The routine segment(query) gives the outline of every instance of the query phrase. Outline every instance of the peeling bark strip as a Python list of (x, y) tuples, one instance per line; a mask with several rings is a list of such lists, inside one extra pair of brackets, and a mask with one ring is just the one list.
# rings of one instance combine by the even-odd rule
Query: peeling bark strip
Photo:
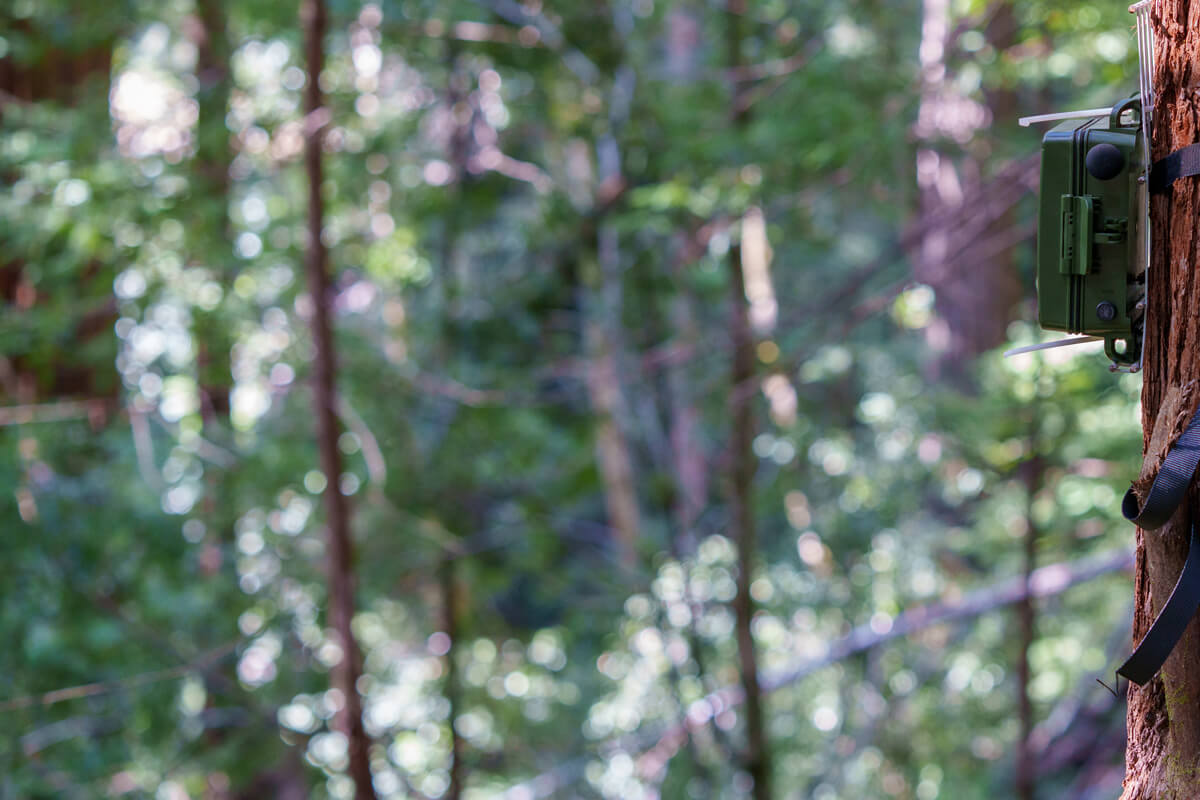
[[(1148, 309), (1144, 358), (1143, 414), (1144, 452), (1152, 462), (1162, 446), (1162, 433), (1155, 440), (1153, 432), (1171, 427), (1172, 419), (1159, 426), (1160, 415), (1177, 415), (1179, 390), (1200, 377), (1200, 285), (1192, 266), (1200, 261), (1197, 214), (1200, 209), (1200, 179), (1188, 178), (1177, 182), (1169, 193), (1151, 199), (1152, 251), (1147, 291)], [(1128, 736), (1123, 800), (1183, 800), (1193, 798), (1200, 781), (1200, 632), (1194, 620), (1158, 675), (1143, 687), (1130, 686), (1127, 719)], [(1200, 117), (1200, 69), (1200, 3), (1195, 0), (1157, 0), (1151, 14), (1156, 40), (1154, 80), (1158, 90), (1152, 140), (1152, 157), (1157, 160), (1178, 149), (1197, 142), (1197, 122)], [(1133, 641), (1140, 641), (1170, 593), (1187, 557), (1189, 527), (1197, 494), (1193, 486), (1188, 507), (1165, 526), (1153, 532), (1138, 530)]]
[[(376, 800), (369, 763), (369, 739), (363, 727), (361, 698), (356, 687), (362, 670), (360, 653), (351, 628), (354, 607), (353, 547), (350, 532), (348, 504), (339, 487), (342, 464), (337, 442), (339, 430), (336, 414), (336, 369), (329, 312), (328, 253), (320, 235), (323, 228), (322, 171), (322, 143), (324, 126), (315, 126), (307, 133), (305, 155), (309, 199), (308, 214), (307, 277), (313, 310), (311, 325), (315, 349), (313, 395), (321, 467), (327, 480), (324, 498), (327, 520), (327, 561), (329, 602), (328, 617), (344, 655), (332, 671), (332, 685), (341, 691), (345, 700), (335, 719), (335, 727), (348, 738), (349, 774), (355, 785), (355, 800)], [(317, 119), (324, 104), (319, 79), (323, 67), (326, 12), (323, 0), (305, 0), (301, 13), (305, 39), (308, 78), (305, 87), (305, 114), (310, 119)]]

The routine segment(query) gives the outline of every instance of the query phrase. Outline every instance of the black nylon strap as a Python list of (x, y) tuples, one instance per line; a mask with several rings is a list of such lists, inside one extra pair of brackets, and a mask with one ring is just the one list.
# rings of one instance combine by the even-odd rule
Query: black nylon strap
[(1150, 489), (1144, 505), (1139, 507), (1139, 501), (1131, 486), (1122, 500), (1122, 512), (1127, 519), (1144, 529), (1152, 530), (1160, 527), (1168, 521), (1183, 500), (1200, 460), (1200, 408), (1193, 415), (1186, 429), (1168, 452)]
[[(1197, 530), (1194, 523), (1191, 528), (1188, 557), (1172, 592), (1145, 636), (1125, 663), (1117, 670), (1118, 674), (1142, 686), (1157, 673), (1186, 629), (1200, 604), (1200, 544), (1197, 539)], [(1169, 451), (1152, 484), (1144, 505), (1140, 505), (1131, 486), (1122, 501), (1122, 511), (1126, 518), (1144, 529), (1153, 530), (1165, 524), (1183, 501), (1200, 459), (1200, 408), (1198, 408), (1183, 433)]]
[(1174, 152), (1153, 164), (1149, 180), (1149, 189), (1151, 194), (1166, 193), (1177, 178), (1200, 175), (1200, 143), (1187, 146)]
[(1183, 634), (1200, 604), (1200, 544), (1197, 539), (1197, 528), (1192, 525), (1188, 556), (1175, 587), (1145, 636), (1125, 663), (1117, 670), (1118, 674), (1139, 685), (1144, 685), (1158, 672)]

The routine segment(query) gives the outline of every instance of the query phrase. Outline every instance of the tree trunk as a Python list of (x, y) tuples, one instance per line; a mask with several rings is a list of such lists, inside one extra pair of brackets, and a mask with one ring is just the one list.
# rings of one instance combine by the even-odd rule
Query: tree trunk
[[(229, 211), (231, 151), (226, 123), (231, 87), (230, 48), (223, 0), (197, 0), (196, 13), (187, 26), (188, 36), (197, 49), (196, 73), (198, 113), (194, 167), (197, 190), (192, 195), (191, 256), (194, 262), (207, 266), (224, 291), (229, 290), (232, 241)], [(210, 311), (193, 309), (197, 359), (197, 372), (204, 421), (227, 423), (230, 409), (231, 360), (232, 337), (218, 307)]]
[(376, 800), (369, 763), (369, 739), (363, 727), (361, 698), (357, 686), (361, 671), (361, 656), (351, 628), (354, 609), (353, 551), (347, 502), (340, 490), (341, 458), (337, 443), (339, 432), (336, 410), (336, 369), (329, 312), (328, 253), (320, 235), (323, 228), (322, 171), (322, 147), (325, 112), (319, 78), (324, 60), (323, 43), (326, 26), (325, 0), (306, 0), (302, 8), (305, 37), (308, 78), (305, 88), (305, 126), (308, 133), (305, 152), (309, 197), (307, 263), (308, 289), (313, 307), (311, 324), (315, 350), (313, 392), (320, 461), (327, 482), (324, 494), (327, 523), (328, 616), (342, 652), (342, 658), (333, 669), (332, 684), (343, 693), (344, 702), (336, 717), (335, 726), (348, 739), (349, 773), (355, 784), (355, 800)]
[[(961, 143), (976, 139), (976, 133), (989, 119), (1011, 120), (1014, 108), (1012, 91), (989, 91), (986, 110), (956, 88), (947, 67), (947, 50), (955, 44), (952, 28), (952, 4), (947, 0), (923, 0), (921, 41), (919, 51), (921, 74), (919, 111), (914, 133), (918, 142), (916, 171), (920, 215), (917, 222), (932, 220), (910, 251), (915, 279), (934, 288), (937, 319), (926, 329), (927, 342), (940, 355), (935, 369), (952, 377), (961, 377), (964, 368), (977, 355), (1004, 342), (1013, 309), (1025, 290), (1013, 262), (1014, 249), (1027, 234), (1015, 224), (1014, 204), (1026, 193), (1017, 191), (1006, 204), (997, 193), (988, 192), (990, 201), (982, 210), (970, 202), (988, 182), (980, 164)], [(1010, 4), (997, 3), (986, 29), (989, 44), (1002, 51), (1014, 42), (1016, 28)]]
[[(1200, 205), (1200, 178), (1183, 178), (1167, 194), (1151, 199), (1151, 250), (1147, 294), (1148, 301), (1142, 403), (1145, 448), (1147, 452), (1156, 425), (1171, 426), (1178, 411), (1188, 413), (1194, 404), (1182, 390), (1200, 376), (1200, 281), (1194, 279), (1194, 264), (1200, 263), (1200, 242), (1196, 221)], [(1195, 797), (1200, 781), (1200, 632), (1194, 620), (1158, 675), (1143, 687), (1129, 685), (1126, 772), (1122, 800), (1183, 800)], [(1200, 3), (1187, 0), (1159, 0), (1151, 13), (1156, 40), (1155, 83), (1158, 89), (1151, 135), (1153, 160), (1197, 141), (1197, 120), (1200, 116), (1200, 69)], [(1137, 563), (1135, 582), (1134, 642), (1140, 641), (1170, 593), (1182, 569), (1188, 550), (1188, 529), (1197, 497), (1193, 489), (1186, 504), (1167, 525), (1155, 531), (1137, 530)]]
[(605, 501), (609, 524), (613, 532), (619, 561), (629, 571), (637, 565), (637, 541), (639, 537), (640, 519), (632, 457), (627, 439), (620, 423), (621, 392), (615, 357), (610, 340), (605, 335), (602, 322), (588, 322), (586, 340), (589, 362), (587, 384), (592, 407), (596, 417), (596, 455), (605, 489)]
[[(753, 481), (756, 463), (753, 451), (754, 421), (751, 400), (754, 391), (756, 353), (749, 315), (747, 289), (743, 259), (744, 242), (731, 246), (728, 259), (731, 314), (729, 323), (732, 355), (728, 406), (730, 418), (730, 533), (737, 547), (738, 572), (733, 606), (741, 683), (745, 698), (747, 747), (742, 759), (743, 767), (752, 779), (754, 800), (771, 800), (771, 764), (753, 632), (755, 602), (751, 594), (753, 571), (757, 562), (757, 542), (752, 503)], [(726, 0), (728, 68), (734, 70), (743, 65), (741, 21), (746, 11), (746, 0)], [(743, 135), (750, 121), (749, 107), (735, 104), (732, 120), (735, 131)]]
[(447, 553), (442, 560), (439, 577), (443, 609), (443, 627), (448, 640), (447, 649), (444, 658), (444, 674), (443, 693), (449, 705), (447, 717), (450, 739), (449, 785), (442, 797), (446, 800), (460, 800), (465, 786), (465, 765), (463, 759), (464, 742), (456, 726), (463, 709), (462, 689), (457, 668), (457, 651), (459, 644), (459, 600), (456, 582), (456, 571), (457, 553)]
[[(594, 212), (596, 217), (585, 222), (581, 260), (581, 307), (584, 313), (584, 345), (587, 356), (587, 389), (595, 420), (595, 445), (597, 462), (603, 484), (608, 523), (613, 533), (618, 560), (628, 573), (638, 565), (637, 549), (641, 527), (641, 517), (636, 470), (629, 434), (634, 429), (621, 373), (623, 358), (620, 259), (615, 231), (604, 219), (604, 214)], [(609, 166), (610, 172), (602, 175), (603, 184), (611, 185), (620, 179), (619, 171)]]
[[(1032, 744), (1033, 724), (1033, 709), (1029, 690), (1032, 674), (1029, 655), (1035, 638), (1036, 616), (1035, 598), (1028, 592), (1016, 603), (1015, 610), (1018, 632), (1018, 651), (1016, 660), (1018, 736), (1014, 781), (1015, 796), (1020, 800), (1035, 800), (1035, 782), (1037, 766)], [(1026, 491), (1026, 530), (1024, 536), (1024, 576), (1027, 587), (1035, 574), (1038, 530), (1034, 520), (1033, 507), (1035, 495), (1042, 484), (1045, 470), (1039, 451), (1036, 415), (1030, 425), (1029, 452), (1033, 455), (1020, 467)]]
[(764, 714), (752, 628), (755, 605), (750, 589), (757, 557), (756, 537), (751, 500), (755, 461), (752, 449), (753, 421), (751, 402), (754, 373), (754, 349), (744, 294), (740, 245), (733, 245), (729, 256), (732, 314), (730, 328), (733, 350), (729, 407), (731, 419), (731, 456), (730, 529), (737, 547), (738, 572), (735, 597), (733, 602), (742, 687), (745, 694), (747, 741), (747, 750), (743, 759), (744, 767), (753, 779), (755, 800), (770, 800), (770, 764), (766, 738)]

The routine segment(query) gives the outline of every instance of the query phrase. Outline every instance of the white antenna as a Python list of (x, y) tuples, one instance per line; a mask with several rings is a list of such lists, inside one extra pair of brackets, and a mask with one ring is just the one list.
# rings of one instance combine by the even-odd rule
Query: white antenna
[(1005, 358), (1021, 354), (1048, 349), (1075, 345), (1093, 342), (1103, 341), (1103, 337), (1093, 336), (1079, 336), (1025, 346), (1008, 350), (1003, 354)]
[[(1140, 0), (1129, 7), (1129, 12), (1135, 15), (1138, 46), (1139, 87), (1142, 110), (1141, 120), (1144, 173), (1140, 180), (1139, 196), (1141, 205), (1140, 226), (1144, 243), (1142, 254), (1149, 284), (1149, 268), (1151, 253), (1149, 206), (1146, 194), (1152, 169), (1150, 140), (1152, 131), (1152, 119), (1155, 94), (1153, 83), (1154, 55), (1154, 37), (1149, 15), (1152, 0)], [(1143, 317), (1142, 351), (1136, 363), (1130, 367), (1129, 372), (1139, 371), (1143, 362), (1146, 337), (1144, 331), (1145, 321)]]
[(1044, 114), (1022, 117), (1017, 121), (1022, 128), (1038, 123), (1083, 118), (1094, 118), (1106, 116), (1111, 112), (1111, 107), (1088, 109)]
[(1142, 0), (1128, 7), (1129, 12), (1135, 14), (1139, 62), (1139, 80), (1142, 108), (1142, 125), (1144, 130), (1149, 131), (1151, 115), (1153, 110), (1154, 96), (1153, 78), (1154, 48), (1153, 31), (1150, 24), (1149, 13), (1152, 0)]

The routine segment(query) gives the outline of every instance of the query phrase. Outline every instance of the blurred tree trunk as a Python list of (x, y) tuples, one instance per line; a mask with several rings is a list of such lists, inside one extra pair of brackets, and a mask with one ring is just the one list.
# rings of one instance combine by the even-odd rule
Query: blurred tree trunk
[(324, 107), (319, 78), (323, 69), (326, 16), (324, 0), (306, 0), (302, 7), (308, 79), (305, 85), (306, 168), (308, 181), (308, 219), (307, 278), (312, 307), (311, 326), (315, 352), (314, 362), (313, 395), (321, 467), (326, 479), (324, 498), (327, 529), (328, 617), (343, 655), (333, 669), (332, 682), (345, 699), (336, 716), (335, 726), (347, 739), (349, 763), (348, 772), (355, 785), (355, 800), (376, 800), (369, 760), (369, 740), (362, 721), (362, 703), (357, 684), (362, 673), (361, 655), (352, 630), (354, 599), (353, 549), (347, 500), (340, 490), (341, 458), (338, 446), (339, 428), (336, 413), (336, 367), (330, 317), (328, 254), (321, 236), (324, 222), (322, 144), (328, 112)]
[(637, 561), (636, 548), (640, 523), (640, 515), (635, 486), (632, 458), (625, 433), (620, 423), (622, 403), (621, 389), (611, 339), (605, 335), (603, 321), (588, 321), (586, 329), (586, 343), (589, 361), (587, 383), (592, 407), (596, 417), (596, 455), (605, 489), (605, 500), (609, 524), (615, 535), (618, 556), (623, 566), (633, 568)]
[[(1014, 115), (1014, 98), (1010, 91), (989, 92), (986, 109), (961, 93), (948, 78), (947, 51), (952, 44), (950, 0), (924, 0), (920, 48), (921, 92), (916, 134), (918, 199), (921, 224), (928, 225), (910, 253), (915, 279), (935, 289), (937, 317), (926, 333), (932, 349), (941, 354), (939, 369), (958, 373), (970, 358), (1003, 342), (1013, 308), (1024, 292), (1020, 276), (1013, 267), (1013, 248), (1029, 234), (1016, 231), (1012, 203), (987, 203), (981, 209), (972, 201), (988, 193), (979, 191), (985, 182), (979, 154), (965, 152), (963, 143), (977, 140), (973, 133), (991, 120), (1008, 120)], [(994, 6), (985, 29), (989, 43), (1001, 51), (1013, 43), (1016, 27), (1011, 8), (1006, 2)]]
[(587, 356), (587, 388), (596, 423), (595, 442), (597, 462), (605, 489), (605, 501), (609, 525), (613, 532), (620, 564), (631, 570), (637, 565), (637, 544), (640, 534), (641, 518), (633, 456), (629, 442), (629, 432), (634, 429), (619, 367), (625, 362), (622, 338), (622, 277), (617, 232), (604, 218), (625, 191), (618, 154), (612, 163), (601, 163), (601, 181), (596, 190), (595, 208), (583, 227), (583, 252), (580, 259), (581, 295), (580, 307), (584, 317), (584, 345)]
[[(77, 105), (89, 80), (104, 81), (106, 90), (112, 66), (113, 53), (123, 25), (114, 25), (111, 34), (99, 37), (88, 45), (68, 49), (57, 46), (47, 47), (41, 52), (35, 50), (33, 60), (19, 60), (10, 46), (0, 58), (0, 118), (2, 118), (5, 104), (11, 101), (36, 102), (46, 100), (55, 100), (69, 106)], [(37, 29), (29, 19), (6, 20), (0, 20), (7, 27), (6, 34), (29, 38), (34, 41), (46, 41), (50, 39), (46, 32)], [(67, 6), (59, 20), (60, 26), (67, 29), (77, 29), (81, 26)]]
[[(686, 274), (704, 252), (712, 227), (679, 235), (679, 253), (673, 261), (671, 274), (675, 284), (670, 306), (669, 325), (676, 342), (666, 370), (665, 388), (669, 425), (669, 451), (674, 485), (671, 512), (676, 525), (671, 540), (671, 552), (683, 571), (683, 598), (691, 613), (685, 634), (697, 674), (708, 692), (716, 688), (705, 651), (705, 643), (699, 632), (705, 608), (693, 590), (693, 564), (698, 552), (697, 525), (708, 502), (709, 484), (709, 459), (701, 440), (701, 417), (689, 379), (689, 366), (701, 346), (694, 299)], [(695, 797), (712, 797), (714, 784), (712, 773), (704, 754), (718, 762), (728, 762), (731, 752), (726, 734), (717, 727), (695, 730), (687, 743), (700, 788)], [(672, 667), (677, 696), (681, 696), (678, 670)]]
[(755, 604), (750, 591), (757, 557), (757, 546), (751, 495), (756, 463), (752, 448), (754, 434), (751, 401), (754, 388), (754, 349), (744, 294), (740, 246), (733, 245), (729, 258), (731, 309), (730, 334), (734, 348), (730, 382), (729, 412), (731, 419), (730, 531), (737, 547), (738, 569), (735, 598), (733, 602), (742, 687), (745, 694), (747, 739), (747, 750), (744, 756), (744, 767), (754, 781), (754, 797), (758, 800), (770, 800), (770, 764), (767, 746), (764, 714), (752, 628)]
[(674, 282), (669, 321), (676, 352), (671, 354), (667, 368), (665, 385), (668, 409), (670, 453), (674, 485), (672, 508), (676, 529), (672, 544), (676, 557), (682, 560), (695, 555), (698, 543), (696, 526), (707, 503), (709, 490), (708, 457), (701, 444), (701, 416), (689, 381), (688, 368), (700, 348), (700, 339), (692, 290), (688, 284), (687, 272), (703, 254), (711, 229), (707, 227), (699, 231), (687, 233), (679, 237), (679, 252), (674, 261), (671, 276)]
[[(78, 266), (78, 314), (70, 338), (72, 349), (95, 348), (94, 340), (104, 336), (112, 345), (101, 358), (84, 361), (65, 349), (49, 368), (35, 363), (19, 348), (7, 347), (0, 359), (0, 399), (25, 405), (76, 397), (90, 399), (87, 415), (97, 426), (118, 402), (121, 385), (111, 365), (116, 357), (115, 339), (110, 335), (118, 314), (109, 279), (104, 278), (104, 265), (94, 258)], [(95, 96), (109, 93), (113, 56), (121, 26), (116, 25), (109, 34), (89, 37), (91, 44), (59, 43), (40, 49), (25, 48), (19, 59), (13, 47), (6, 47), (0, 62), (0, 126), (8, 104), (59, 103), (68, 108), (94, 109), (99, 117)], [(0, 235), (0, 314), (21, 318), (50, 300), (49, 292), (27, 273), (23, 249)], [(33, 19), (0, 19), (0, 30), (8, 37), (27, 37), (32, 41), (54, 41)], [(70, 28), (80, 25), (73, 12), (65, 10), (58, 24)], [(10, 189), (19, 176), (0, 173), (0, 184)], [(96, 124), (107, 125), (109, 115), (105, 106), (102, 120), (95, 119)]]
[[(1200, 263), (1200, 238), (1197, 234), (1197, 211), (1200, 207), (1200, 178), (1181, 178), (1168, 194), (1151, 199), (1151, 255), (1147, 292), (1148, 305), (1142, 398), (1144, 446), (1148, 448), (1157, 424), (1172, 425), (1179, 413), (1189, 415), (1196, 395), (1189, 385), (1200, 378), (1200, 328), (1196, 323), (1200, 300), (1200, 281), (1194, 280), (1195, 265)], [(1128, 693), (1126, 771), (1123, 800), (1182, 800), (1196, 797), (1200, 777), (1200, 632), (1194, 620), (1158, 675), (1141, 688), (1131, 684)], [(1151, 139), (1154, 160), (1198, 141), (1200, 70), (1200, 3), (1187, 0), (1161, 0), (1151, 8), (1156, 40), (1154, 75), (1157, 94)], [(1196, 493), (1193, 487), (1187, 505), (1167, 525), (1155, 531), (1138, 530), (1133, 639), (1139, 642), (1169, 595), (1188, 554), (1189, 524), (1195, 517)]]
[(457, 553), (450, 552), (443, 556), (439, 574), (443, 611), (443, 628), (448, 639), (447, 649), (444, 658), (445, 672), (443, 693), (449, 705), (447, 720), (450, 736), (449, 785), (442, 797), (446, 800), (460, 800), (464, 788), (465, 772), (462, 754), (464, 742), (456, 727), (463, 705), (462, 690), (457, 668), (457, 651), (459, 643), (459, 601), (456, 574)]
[[(446, 158), (453, 168), (455, 178), (447, 188), (448, 196), (439, 248), (437, 279), (441, 296), (441, 333), (437, 340), (436, 363), (448, 364), (455, 353), (466, 353), (469, 346), (459, 334), (463, 328), (455, 321), (466, 316), (467, 295), (470, 281), (455, 272), (459, 260), (459, 239), (466, 207), (465, 199), (472, 177), (467, 167), (472, 141), (471, 130), (475, 114), (460, 114), (467, 87), (467, 75), (458, 70), (459, 44), (448, 38), (445, 45), (445, 65), (447, 72), (445, 104), (453, 124), (446, 145)], [(463, 708), (463, 689), (457, 666), (461, 618), (458, 579), (458, 560), (467, 556), (457, 541), (443, 551), (439, 573), (439, 587), (443, 612), (442, 629), (449, 638), (444, 658), (443, 694), (448, 704), (446, 723), (450, 738), (449, 784), (442, 797), (446, 800), (460, 800), (465, 786), (466, 773), (463, 758), (464, 741), (457, 727)]]
[[(753, 451), (754, 420), (751, 402), (755, 389), (755, 349), (749, 316), (743, 260), (744, 242), (731, 246), (728, 258), (728, 276), (730, 295), (730, 333), (732, 356), (728, 404), (730, 419), (730, 533), (737, 547), (738, 571), (733, 605), (742, 689), (745, 695), (747, 747), (742, 759), (743, 767), (752, 779), (755, 800), (771, 800), (771, 763), (753, 633), (755, 603), (750, 591), (757, 559), (757, 542), (753, 511), (752, 489), (756, 463)], [(726, 0), (728, 68), (734, 70), (743, 65), (741, 22), (746, 10), (745, 0)], [(736, 104), (736, 89), (733, 128), (743, 134), (750, 120), (747, 108)]]
[[(1016, 663), (1018, 736), (1014, 782), (1015, 794), (1018, 800), (1034, 800), (1037, 767), (1032, 746), (1033, 710), (1029, 689), (1031, 681), (1030, 652), (1035, 638), (1036, 616), (1035, 597), (1028, 591), (1016, 603), (1015, 609), (1018, 631), (1018, 650)], [(1034, 499), (1044, 480), (1044, 464), (1039, 453), (1036, 408), (1034, 408), (1028, 440), (1030, 458), (1019, 466), (1026, 492), (1023, 576), (1028, 587), (1036, 569), (1036, 550), (1039, 531), (1034, 521), (1033, 508)]]
[[(224, 291), (228, 291), (229, 265), (232, 243), (229, 213), (231, 149), (226, 121), (231, 90), (230, 45), (227, 30), (224, 0), (196, 0), (195, 15), (188, 20), (187, 33), (197, 52), (196, 70), (198, 111), (194, 173), (198, 190), (192, 193), (191, 262), (206, 266)], [(233, 344), (227, 325), (221, 321), (219, 304), (212, 312), (194, 308), (194, 334), (196, 339), (197, 369), (203, 416), (206, 422), (228, 422), (231, 375), (230, 352)]]

